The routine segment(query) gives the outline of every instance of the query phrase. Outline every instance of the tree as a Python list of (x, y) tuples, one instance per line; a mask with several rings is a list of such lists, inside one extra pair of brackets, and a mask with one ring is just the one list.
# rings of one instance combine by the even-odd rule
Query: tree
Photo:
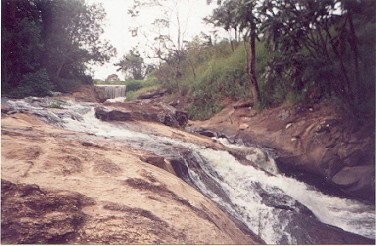
[[(311, 96), (335, 95), (351, 108), (359, 102), (361, 94), (358, 92), (360, 81), (359, 43), (356, 31), (365, 27), (375, 18), (369, 14), (375, 11), (375, 5), (373, 1), (325, 0), (266, 0), (260, 9), (264, 19), (261, 29), (271, 49), (280, 54), (272, 59), (270, 63), (270, 73), (275, 76), (268, 76), (273, 80), (285, 80), (289, 83), (293, 82), (293, 89), (301, 93), (304, 87)], [(357, 27), (354, 23), (354, 15), (357, 22)]]
[(105, 80), (106, 82), (119, 81), (120, 81), (120, 80), (117, 74), (110, 74), (112, 75), (108, 75), (108, 76)]
[(234, 45), (233, 40), (231, 36), (231, 31), (233, 31), (235, 37), (234, 38), (235, 42), (238, 42), (240, 38), (241, 33), (239, 30), (239, 24), (235, 19), (233, 15), (233, 11), (236, 7), (236, 1), (227, 1), (222, 4), (215, 9), (214, 8), (212, 15), (208, 17), (204, 18), (204, 20), (206, 23), (214, 25), (216, 27), (222, 27), (228, 32), (231, 45), (232, 51), (234, 51)]
[[(248, 72), (250, 79), (250, 84), (254, 102), (257, 103), (260, 101), (260, 92), (257, 80), (256, 69), (256, 52), (255, 46), (258, 33), (257, 27), (259, 20), (256, 15), (256, 10), (257, 0), (226, 0), (224, 1), (218, 0), (217, 4), (221, 5), (213, 14), (211, 18), (212, 21), (219, 25), (223, 25), (226, 30), (231, 27), (238, 29), (240, 32), (245, 31), (247, 36), (249, 37), (250, 49), (249, 57)], [(212, 2), (208, 0), (208, 4)], [(223, 16), (226, 18), (222, 20)], [(225, 15), (221, 14), (226, 13)]]
[(143, 10), (152, 7), (155, 12), (159, 11), (162, 15), (151, 23), (153, 27), (152, 30), (147, 30), (147, 35), (141, 31), (145, 27), (140, 26), (131, 30), (132, 34), (143, 35), (144, 39), (147, 40), (147, 44), (151, 51), (147, 56), (149, 58), (157, 58), (160, 62), (160, 67), (164, 66), (164, 64), (168, 64), (168, 72), (163, 75), (169, 75), (168, 77), (164, 76), (164, 82), (171, 84), (171, 83), (176, 82), (176, 89), (179, 89), (179, 85), (177, 82), (182, 76), (182, 68), (186, 53), (185, 50), (186, 43), (185, 38), (186, 32), (183, 21), (188, 22), (189, 15), (183, 16), (181, 12), (182, 3), (189, 3), (189, 1), (173, 0), (175, 1), (153, 0), (140, 1), (134, 0), (134, 5), (128, 10), (128, 14), (135, 18), (139, 17)]
[(128, 54), (123, 56), (123, 58), (117, 63), (113, 65), (118, 66), (120, 67), (116, 70), (122, 72), (125, 74), (126, 78), (131, 78), (137, 80), (141, 80), (145, 78), (146, 73), (151, 71), (147, 71), (143, 58), (140, 55), (137, 50), (133, 49), (134, 50), (130, 50)]
[(19, 1), (9, 0), (5, 0), (1, 2), (2, 20), (2, 31), (1, 46), (2, 50), (1, 54), (2, 58), (2, 88), (6, 90), (13, 87), (17, 87), (23, 76), (25, 74), (34, 72), (40, 69), (40, 56), (43, 49), (43, 44), (41, 41), (41, 22), (38, 9), (36, 6), (36, 1), (28, 0)]
[(99, 5), (86, 5), (84, 1), (58, 0), (40, 0), (39, 4), (42, 11), (42, 22), (44, 23), (42, 34), (46, 48), (43, 63), (46, 67), (50, 76), (58, 78), (61, 77), (71, 78), (83, 73), (88, 63), (97, 63), (102, 64), (110, 59), (116, 52), (114, 48), (106, 41), (101, 41), (100, 36), (103, 32), (103, 28), (101, 27), (101, 23), (105, 17), (104, 9)]
[[(48, 86), (50, 82), (54, 83), (55, 90), (63, 90), (67, 89), (66, 85), (73, 87), (81, 82), (90, 82), (91, 78), (85, 75), (88, 63), (93, 62), (102, 63), (109, 60), (115, 51), (106, 41), (101, 41), (100, 36), (103, 31), (101, 23), (105, 15), (103, 8), (97, 5), (87, 5), (84, 1), (78, 0), (5, 0), (1, 2), (2, 10), (2, 88), (7, 92), (14, 90), (22, 90), (26, 93), (32, 92), (33, 85), (25, 85), (31, 83), (39, 83)], [(43, 90), (34, 90), (39, 96)]]

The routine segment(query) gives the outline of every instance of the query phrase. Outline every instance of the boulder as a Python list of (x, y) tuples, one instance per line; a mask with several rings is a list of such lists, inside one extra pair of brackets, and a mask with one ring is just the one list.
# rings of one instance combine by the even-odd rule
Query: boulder
[(188, 121), (188, 114), (185, 112), (177, 110), (171, 106), (162, 103), (143, 105), (145, 104), (134, 102), (130, 102), (126, 103), (115, 103), (110, 107), (106, 107), (100, 106), (95, 108), (95, 114), (97, 118), (106, 121), (149, 121), (161, 123), (165, 125), (178, 128), (181, 127), (185, 127)]
[(363, 166), (345, 167), (341, 170), (331, 179), (333, 183), (341, 187), (344, 192), (350, 195), (358, 197), (365, 199), (375, 200), (375, 165), (368, 165), (367, 166)]
[(106, 92), (104, 87), (94, 87), (94, 92), (96, 93), (96, 97), (99, 103), (100, 102), (104, 102), (108, 99), (109, 99)]

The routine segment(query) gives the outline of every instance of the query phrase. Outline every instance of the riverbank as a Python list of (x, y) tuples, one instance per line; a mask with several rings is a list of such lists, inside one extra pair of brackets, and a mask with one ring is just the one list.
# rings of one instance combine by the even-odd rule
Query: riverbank
[(224, 135), (231, 141), (247, 145), (258, 145), (274, 149), (279, 155), (276, 160), (280, 170), (297, 177), (309, 177), (323, 188), (331, 189), (333, 186), (338, 188), (349, 197), (368, 201), (373, 205), (375, 201), (375, 136), (374, 119), (370, 119), (361, 123), (347, 119), (336, 113), (332, 107), (324, 104), (304, 106), (299, 105), (287, 106), (264, 110), (259, 112), (253, 108), (251, 102), (244, 101), (230, 104), (219, 113), (207, 121), (190, 122), (190, 129), (211, 136)]

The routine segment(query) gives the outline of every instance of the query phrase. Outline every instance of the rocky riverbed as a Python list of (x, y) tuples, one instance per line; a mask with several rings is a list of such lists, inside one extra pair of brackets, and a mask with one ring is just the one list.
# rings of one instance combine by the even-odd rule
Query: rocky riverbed
[[(58, 99), (46, 98), (30, 98), (2, 104), (2, 198), (2, 226), (10, 229), (2, 231), (2, 241), (9, 243), (196, 243), (321, 243), (341, 244), (374, 242), (374, 207), (347, 199), (334, 197), (317, 192), (315, 188), (280, 174), (275, 162), (281, 167), (280, 155), (288, 152), (273, 147), (271, 137), (265, 137), (265, 150), (257, 148), (255, 143), (261, 143), (257, 137), (250, 139), (250, 124), (238, 121), (243, 116), (232, 113), (229, 118), (231, 123), (226, 130), (226, 119), (218, 120), (225, 110), (213, 119), (213, 126), (208, 122), (188, 122), (188, 129), (210, 136), (226, 136), (228, 139), (212, 139), (181, 130), (187, 123), (186, 114), (160, 102), (151, 100), (128, 103), (101, 104), (66, 102), (67, 98)], [(234, 106), (234, 111), (249, 108), (248, 103)], [(290, 129), (294, 123), (289, 123), (284, 129)], [(233, 146), (227, 140), (239, 143)], [(269, 120), (273, 119), (273, 114), (269, 114)], [(273, 136), (279, 135), (271, 130)], [(67, 205), (64, 200), (71, 201)]]

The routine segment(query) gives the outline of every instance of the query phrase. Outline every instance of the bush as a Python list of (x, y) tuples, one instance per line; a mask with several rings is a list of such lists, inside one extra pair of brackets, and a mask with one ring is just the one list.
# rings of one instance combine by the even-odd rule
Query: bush
[(144, 81), (138, 80), (133, 80), (129, 81), (126, 81), (125, 83), (126, 87), (126, 91), (136, 91), (144, 87), (143, 82)]
[[(207, 60), (203, 60), (198, 64), (194, 64), (196, 77), (193, 75), (191, 67), (185, 70), (185, 76), (180, 83), (181, 85), (180, 91), (187, 92), (187, 96), (192, 99), (192, 104), (187, 107), (187, 110), (191, 119), (207, 119), (224, 107), (220, 102), (227, 97), (233, 100), (237, 100), (251, 97), (251, 93), (249, 81), (249, 77), (247, 71), (246, 57), (248, 54), (245, 50), (244, 44), (239, 42), (232, 53), (230, 43), (221, 43), (213, 48), (211, 56), (207, 56)], [(259, 55), (257, 58), (257, 70), (258, 74), (263, 72), (264, 66), (267, 62), (269, 55), (265, 48), (262, 44), (258, 43), (256, 47)], [(246, 47), (248, 50), (248, 43)]]
[(58, 91), (65, 93), (67, 93), (75, 91), (81, 85), (81, 81), (73, 79), (60, 78), (56, 78), (55, 81), (55, 89)]
[(52, 85), (51, 85), (47, 72), (43, 69), (36, 72), (32, 73), (25, 74), (22, 78), (18, 87), (12, 91), (11, 90), (10, 96), (12, 97), (19, 98), (23, 98), (29, 96), (34, 96), (41, 97), (49, 95), (51, 88), (52, 90)]

